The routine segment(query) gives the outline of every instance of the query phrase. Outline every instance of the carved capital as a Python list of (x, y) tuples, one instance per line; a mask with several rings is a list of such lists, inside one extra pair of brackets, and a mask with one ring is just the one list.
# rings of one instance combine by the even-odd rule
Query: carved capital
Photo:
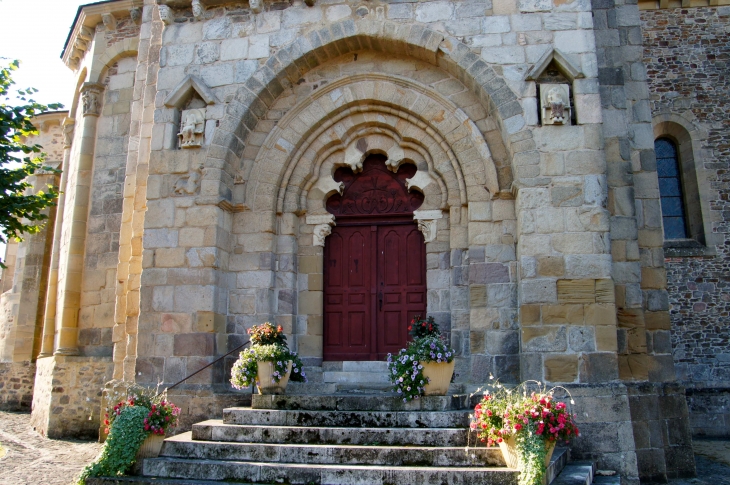
[(434, 241), (437, 235), (437, 219), (443, 218), (443, 213), (439, 210), (424, 210), (418, 211), (414, 211), (414, 220), (417, 222), (419, 230), (423, 233), (425, 242), (428, 243)]
[(81, 87), (82, 103), (82, 110), (83, 116), (99, 116), (101, 111), (101, 95), (104, 89), (103, 85), (95, 83), (86, 83)]
[(306, 223), (310, 225), (314, 225), (313, 232), (313, 245), (315, 246), (324, 247), (326, 237), (330, 235), (332, 230), (332, 226), (336, 226), (334, 214), (326, 214), (324, 215), (310, 215), (306, 217)]
[(418, 229), (423, 233), (425, 242), (428, 243), (433, 241), (436, 239), (437, 231), (437, 224), (436, 220), (417, 220)]

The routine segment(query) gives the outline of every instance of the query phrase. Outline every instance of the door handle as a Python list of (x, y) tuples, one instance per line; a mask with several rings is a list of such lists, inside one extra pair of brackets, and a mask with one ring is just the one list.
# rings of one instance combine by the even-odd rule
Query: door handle
[(380, 309), (382, 312), (383, 300), (383, 293), (381, 292), (380, 291), (379, 296)]

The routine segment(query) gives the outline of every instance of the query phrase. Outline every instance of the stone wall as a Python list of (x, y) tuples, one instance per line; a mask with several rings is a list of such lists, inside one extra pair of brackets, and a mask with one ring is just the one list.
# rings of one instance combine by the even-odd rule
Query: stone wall
[(31, 425), (39, 433), (50, 438), (75, 437), (98, 438), (102, 392), (105, 384), (112, 376), (112, 364), (109, 359), (97, 357), (54, 356), (38, 359), (35, 380), (35, 388), (32, 405)]
[(17, 363), (0, 363), (0, 410), (19, 411), (29, 411), (32, 403), (36, 368), (35, 363), (25, 362)]
[[(683, 179), (688, 212), (699, 209), (703, 229), (697, 236), (699, 243), (690, 248), (673, 247), (672, 240), (666, 244), (666, 262), (672, 332), (671, 340), (677, 377), (688, 389), (688, 401), (693, 417), (693, 432), (699, 435), (728, 436), (730, 430), (726, 424), (721, 402), (726, 402), (728, 398), (724, 391), (730, 383), (730, 366), (728, 314), (730, 310), (728, 267), (730, 237), (728, 203), (730, 184), (726, 169), (730, 159), (730, 79), (728, 65), (728, 50), (730, 46), (730, 7), (702, 7), (653, 10), (641, 12), (645, 62), (648, 70), (652, 113), (655, 119), (655, 136), (669, 136), (678, 142), (683, 173), (691, 175)], [(698, 194), (693, 194), (693, 184), (698, 186)], [(668, 345), (663, 339), (653, 345)]]

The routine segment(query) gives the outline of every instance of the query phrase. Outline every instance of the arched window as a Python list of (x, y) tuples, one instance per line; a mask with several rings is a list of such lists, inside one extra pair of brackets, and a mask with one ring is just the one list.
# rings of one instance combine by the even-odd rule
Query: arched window
[(657, 161), (657, 170), (659, 182), (664, 231), (665, 240), (688, 238), (687, 223), (684, 196), (677, 147), (673, 141), (667, 138), (658, 138), (655, 142), (655, 149)]

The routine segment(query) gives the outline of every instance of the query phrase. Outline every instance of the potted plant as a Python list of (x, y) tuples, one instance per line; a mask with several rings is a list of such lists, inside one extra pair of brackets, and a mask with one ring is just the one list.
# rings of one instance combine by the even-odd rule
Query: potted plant
[(423, 395), (445, 395), (447, 391), (453, 375), (455, 352), (445, 341), (441, 334), (438, 326), (432, 316), (423, 321), (419, 315), (412, 320), (408, 328), (409, 332), (413, 339), (405, 349), (401, 349), (397, 355), (388, 354), (387, 360), (390, 379), (396, 392), (403, 396), (404, 402), (418, 398)]
[(180, 409), (168, 400), (165, 391), (158, 393), (150, 389), (137, 386), (127, 388), (126, 396), (105, 413), (104, 423), (108, 434), (100, 453), (92, 463), (86, 466), (77, 480), (77, 484), (82, 485), (91, 477), (125, 475), (136, 462), (143, 458), (158, 456), (167, 430), (177, 425)]
[(241, 389), (256, 384), (260, 394), (283, 394), (289, 380), (303, 382), (307, 381), (301, 360), (296, 353), (289, 350), (286, 339), (281, 326), (275, 326), (267, 322), (261, 325), (255, 325), (248, 330), (252, 346), (242, 351), (233, 366), (230, 380), (234, 388)]
[[(547, 467), (550, 462), (555, 446), (559, 442), (567, 442), (572, 438), (578, 436), (579, 430), (574, 421), (575, 415), (571, 414), (564, 402), (556, 401), (553, 396), (555, 388), (546, 390), (545, 386), (535, 381), (527, 381), (512, 389), (508, 389), (497, 381), (489, 390), (484, 392), (484, 398), (476, 405), (470, 428), (477, 432), (480, 439), (489, 446), (499, 445), (508, 467), (520, 469), (519, 485), (542, 485)], [(571, 398), (570, 403), (575, 404)]]

